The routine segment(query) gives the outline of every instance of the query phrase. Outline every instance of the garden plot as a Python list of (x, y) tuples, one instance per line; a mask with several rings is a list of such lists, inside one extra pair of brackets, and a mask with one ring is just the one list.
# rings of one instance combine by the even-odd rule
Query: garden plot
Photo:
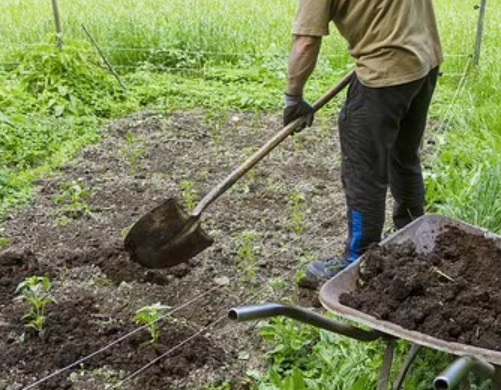
[[(7, 216), (3, 234), (11, 243), (0, 252), (0, 356), (0, 389), (19, 389), (52, 372), (66, 366), (124, 336), (141, 325), (136, 323), (138, 310), (160, 302), (160, 315), (174, 312), (158, 324), (158, 337), (153, 343), (148, 329), (137, 332), (111, 348), (44, 383), (42, 389), (101, 389), (106, 385), (113, 385), (158, 358), (157, 364), (123, 384), (123, 389), (200, 388), (207, 384), (234, 380), (245, 369), (260, 366), (259, 338), (252, 325), (232, 325), (224, 319), (227, 308), (235, 305), (284, 298), (312, 303), (312, 296), (292, 288), (304, 262), (341, 251), (344, 238), (344, 202), (339, 179), (339, 150), (333, 119), (319, 118), (317, 126), (286, 142), (207, 211), (204, 224), (216, 241), (213, 247), (188, 263), (166, 270), (147, 270), (129, 262), (123, 247), (123, 239), (129, 227), (142, 215), (167, 198), (178, 197), (188, 209), (215, 184), (282, 126), (279, 115), (211, 113), (195, 110), (167, 115), (156, 112), (143, 112), (108, 125), (102, 143), (85, 149), (80, 157), (51, 177), (36, 183), (36, 202), (31, 206)], [(41, 331), (25, 326), (31, 318), (23, 318), (30, 306), (26, 300), (14, 299), (24, 291), (16, 291), (18, 284), (33, 276), (45, 276), (51, 283), (44, 294), (52, 299), (46, 305), (46, 320)]]

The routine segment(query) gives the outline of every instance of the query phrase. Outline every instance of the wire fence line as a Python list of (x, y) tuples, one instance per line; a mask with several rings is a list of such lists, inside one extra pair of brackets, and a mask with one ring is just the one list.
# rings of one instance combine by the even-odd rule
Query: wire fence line
[[(164, 359), (172, 353), (201, 335), (208, 330), (213, 328), (217, 325), (228, 319), (227, 313), (219, 317), (211, 323), (203, 327), (193, 334), (176, 345), (150, 362), (122, 379), (115, 385), (110, 388), (115, 389), (121, 387), (124, 383), (129, 381), (136, 377), (160, 361)], [(269, 286), (266, 285), (239, 304), (237, 307), (241, 307), (257, 299), (264, 293), (267, 298), (269, 294), (265, 293)], [(284, 281), (295, 271), (294, 270), (290, 270), (285, 274), (278, 279)]]
[[(75, 362), (60, 369), (40, 379), (21, 389), (26, 390), (32, 389), (65, 372), (80, 365), (86, 361), (100, 354), (141, 331), (146, 329), (150, 325), (158, 322), (185, 308), (215, 291), (224, 287), (224, 285), (218, 285), (176, 308), (161, 317), (130, 332), (102, 348), (80, 359)], [(191, 341), (209, 329), (213, 327), (228, 317), (226, 313), (208, 325), (204, 326), (195, 333), (179, 343), (149, 363), (120, 381), (120, 386), (125, 382), (135, 377), (162, 359)], [(270, 287), (266, 284), (259, 291), (243, 301), (238, 307), (245, 305), (258, 296), (263, 293)], [(279, 278), (279, 280), (284, 280), (296, 271), (292, 269)], [(242, 275), (238, 274), (230, 279), (234, 280)], [(254, 265), (257, 266), (266, 259), (264, 259)]]
[[(186, 308), (216, 291), (221, 289), (226, 286), (222, 285), (217, 285), (202, 293), (196, 296), (190, 300), (171, 310), (158, 318), (139, 327), (97, 350), (60, 369), (40, 379), (21, 390), (29, 390), (65, 372), (80, 365), (86, 361), (96, 356), (97, 356), (122, 342), (136, 334), (146, 329), (151, 325), (173, 316), (176, 313)], [(230, 283), (235, 281), (245, 273), (251, 269), (252, 265), (228, 279)], [(265, 261), (264, 258), (252, 266), (259, 266), (259, 264)]]
[[(290, 52), (233, 52), (221, 51), (186, 49), (153, 46), (149, 47), (103, 46), (101, 48), (108, 51), (140, 52), (161, 53), (174, 53), (197, 54), (205, 54), (217, 56), (268, 57), (288, 57)], [(47, 43), (37, 43), (33, 44), (29, 44), (0, 48), (0, 52), (8, 52), (24, 50), (33, 50), (34, 48), (47, 46)], [(346, 52), (341, 54), (331, 53), (322, 53), (321, 57), (336, 58), (348, 58), (350, 53)], [(467, 57), (471, 55), (471, 53), (444, 53), (444, 57)], [(83, 52), (95, 52), (89, 49)]]
[[(188, 307), (196, 302), (218, 290), (222, 289), (226, 286), (222, 284), (221, 285), (217, 285), (206, 291), (196, 296), (192, 299), (171, 310), (157, 319), (141, 326), (97, 350), (58, 370), (46, 376), (23, 388), (20, 390), (27, 390), (32, 389), (57, 376), (80, 365), (90, 359), (97, 356), (122, 342), (136, 334), (146, 329), (151, 325), (159, 322)], [(254, 268), (259, 266), (268, 260), (264, 258), (255, 263), (237, 273), (237, 274), (229, 278), (229, 283), (235, 282), (249, 271)], [(314, 227), (314, 233), (319, 231), (322, 227), (322, 223), (321, 222)], [(296, 245), (301, 240), (298, 238), (291, 243)], [(296, 271), (294, 266), (286, 275)], [(260, 291), (264, 290), (269, 287), (265, 285)]]
[(458, 83), (458, 85), (444, 117), (440, 125), (437, 127), (439, 134), (448, 128), (452, 120), (453, 114), (453, 110), (456, 106), (459, 97), (466, 84), (467, 78), (469, 71), (473, 58), (469, 56), (464, 68), (463, 72), (460, 74), (461, 78)]

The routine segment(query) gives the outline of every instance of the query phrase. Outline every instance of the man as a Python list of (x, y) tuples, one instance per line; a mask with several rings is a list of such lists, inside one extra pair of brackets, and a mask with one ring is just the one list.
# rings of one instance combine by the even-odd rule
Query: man
[(429, 107), (436, 83), (439, 66), (443, 59), (432, 0), (300, 0), (293, 28), (293, 42), (289, 61), (288, 82), (285, 98), (284, 124), (305, 115), (305, 126), (313, 123), (313, 109), (303, 98), (303, 89), (315, 66), (320, 49), (322, 37), (328, 35), (331, 20), (349, 44), (349, 52), (356, 60), (356, 74), (353, 78), (339, 120), (339, 126), (342, 160), (342, 180), (347, 202), (348, 238), (343, 256), (310, 263), (306, 269), (307, 280), (317, 283), (329, 279), (359, 257), (369, 244), (380, 241), (385, 217), (385, 202), (388, 185), (394, 198), (393, 222), (398, 230), (424, 213), (425, 192), (419, 155), (419, 149), (426, 123)]

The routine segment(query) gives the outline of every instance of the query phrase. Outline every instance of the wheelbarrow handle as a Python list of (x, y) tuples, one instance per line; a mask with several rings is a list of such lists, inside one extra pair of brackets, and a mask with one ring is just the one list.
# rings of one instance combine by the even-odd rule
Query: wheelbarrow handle
[[(299, 118), (292, 122), (276, 134), (257, 151), (207, 194), (198, 204), (192, 212), (192, 217), (199, 217), (202, 212), (214, 201), (230, 188), (243, 176), (297, 129), (303, 122), (304, 118)], [(350, 82), (355, 71), (352, 71), (344, 77), (335, 85), (312, 105), (314, 112), (318, 111), (343, 90)]]

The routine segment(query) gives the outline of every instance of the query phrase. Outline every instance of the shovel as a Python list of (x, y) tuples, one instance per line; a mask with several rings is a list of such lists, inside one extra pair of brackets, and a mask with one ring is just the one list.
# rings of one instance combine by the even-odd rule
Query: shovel
[[(147, 268), (157, 269), (171, 267), (187, 261), (212, 245), (214, 241), (200, 226), (200, 216), (205, 209), (230, 188), (245, 174), (273, 150), (277, 146), (304, 123), (304, 118), (299, 118), (288, 125), (274, 136), (247, 160), (207, 194), (194, 209), (191, 214), (187, 214), (174, 199), (169, 199), (142, 217), (131, 229), (125, 239), (125, 248), (130, 255), (131, 260)], [(313, 104), (314, 112), (318, 111), (349, 84), (354, 74), (353, 70)]]

